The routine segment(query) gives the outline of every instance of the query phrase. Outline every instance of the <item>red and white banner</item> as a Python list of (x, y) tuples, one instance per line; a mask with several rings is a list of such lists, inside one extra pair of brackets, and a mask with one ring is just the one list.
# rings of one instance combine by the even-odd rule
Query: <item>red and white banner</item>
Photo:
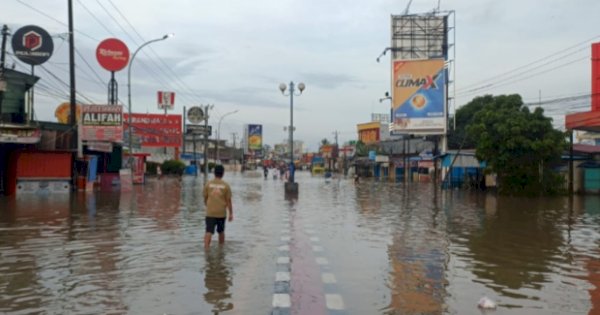
[[(182, 143), (182, 115), (144, 114), (134, 113), (132, 116), (132, 124), (133, 134), (139, 138), (142, 147), (180, 147)], [(128, 129), (129, 116), (126, 112), (124, 115), (124, 124), (126, 129)]]
[(161, 109), (165, 109), (172, 110), (174, 109), (175, 93), (175, 92), (158, 91), (157, 93), (158, 99), (158, 108)]

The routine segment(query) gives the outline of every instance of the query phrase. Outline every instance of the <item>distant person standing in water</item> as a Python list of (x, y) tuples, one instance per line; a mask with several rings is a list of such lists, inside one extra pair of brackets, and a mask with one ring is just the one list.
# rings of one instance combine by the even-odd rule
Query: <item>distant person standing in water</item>
[(211, 180), (205, 185), (203, 190), (204, 202), (206, 206), (206, 216), (205, 220), (206, 228), (204, 239), (204, 246), (207, 250), (210, 246), (211, 240), (216, 228), (216, 229), (219, 234), (219, 244), (222, 245), (225, 241), (225, 219), (227, 218), (230, 223), (233, 219), (232, 204), (231, 199), (232, 193), (229, 184), (222, 180), (224, 173), (224, 167), (221, 165), (217, 165), (214, 170), (215, 178)]

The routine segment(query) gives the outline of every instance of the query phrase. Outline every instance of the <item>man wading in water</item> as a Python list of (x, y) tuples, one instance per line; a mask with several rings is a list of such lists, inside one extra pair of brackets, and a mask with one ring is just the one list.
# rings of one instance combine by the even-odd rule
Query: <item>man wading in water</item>
[[(220, 245), (224, 244), (225, 238), (225, 218), (228, 217), (228, 221), (232, 222), (233, 218), (231, 197), (232, 193), (229, 184), (222, 180), (224, 173), (224, 167), (221, 165), (217, 165), (214, 170), (215, 178), (211, 180), (205, 185), (203, 190), (204, 202), (206, 206), (206, 216), (205, 220), (206, 226), (206, 232), (204, 238), (204, 246), (207, 250), (210, 246), (211, 240), (216, 228), (219, 235), (219, 243)], [(228, 210), (228, 216), (226, 210)]]

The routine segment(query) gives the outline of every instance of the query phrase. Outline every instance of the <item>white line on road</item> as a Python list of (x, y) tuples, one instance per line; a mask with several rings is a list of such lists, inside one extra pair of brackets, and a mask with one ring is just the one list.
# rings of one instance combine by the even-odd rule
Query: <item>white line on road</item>
[(316, 246), (312, 246), (313, 251), (318, 252), (322, 252), (324, 250), (322, 246), (314, 245)]
[(290, 273), (288, 272), (276, 272), (276, 281), (280, 281), (289, 282), (290, 280)]
[(283, 251), (289, 251), (290, 249), (289, 250), (289, 245), (281, 245), (283, 246), (279, 246), (278, 249), (278, 250)]
[(273, 302), (272, 300), (273, 307), (288, 308), (291, 306), (291, 302), (290, 295), (288, 294), (274, 294), (273, 297)]
[(282, 236), (281, 239), (281, 241), (290, 241), (291, 237), (289, 236)]
[(323, 257), (316, 257), (316, 259), (315, 259), (317, 264), (320, 265), (328, 265), (329, 263), (327, 259)]
[(334, 274), (332, 273), (323, 273), (321, 276), (322, 282), (326, 284), (332, 284), (337, 282)]
[(325, 294), (326, 305), (328, 309), (333, 310), (343, 310), (344, 308), (344, 303), (342, 298), (341, 295), (337, 294)]
[(319, 240), (319, 238), (317, 237), (310, 237), (310, 241), (314, 242), (318, 242)]
[(277, 264), (289, 264), (290, 262), (290, 257), (278, 257), (277, 260)]

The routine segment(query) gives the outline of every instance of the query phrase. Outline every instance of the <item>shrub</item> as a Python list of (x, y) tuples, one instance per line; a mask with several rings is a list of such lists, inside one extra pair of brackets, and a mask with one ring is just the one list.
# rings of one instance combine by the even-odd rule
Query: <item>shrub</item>
[(163, 175), (164, 174), (169, 174), (182, 175), (186, 166), (184, 162), (177, 160), (168, 160), (163, 163), (161, 167)]

